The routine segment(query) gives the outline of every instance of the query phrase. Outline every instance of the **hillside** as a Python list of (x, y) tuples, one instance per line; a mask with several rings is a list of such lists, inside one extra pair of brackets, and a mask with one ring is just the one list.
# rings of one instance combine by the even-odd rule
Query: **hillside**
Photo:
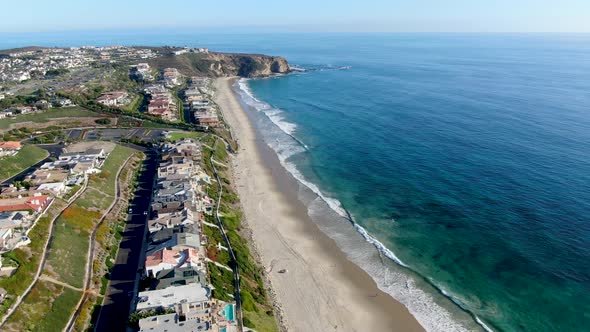
[(165, 55), (148, 61), (151, 66), (158, 69), (169, 67), (177, 68), (183, 74), (189, 76), (202, 76), (219, 77), (230, 76), (253, 77), (262, 77), (274, 74), (288, 73), (290, 70), (287, 60), (281, 57), (255, 54), (243, 54), (215, 53), (211, 52), (206, 54), (194, 53), (190, 53), (179, 55)]

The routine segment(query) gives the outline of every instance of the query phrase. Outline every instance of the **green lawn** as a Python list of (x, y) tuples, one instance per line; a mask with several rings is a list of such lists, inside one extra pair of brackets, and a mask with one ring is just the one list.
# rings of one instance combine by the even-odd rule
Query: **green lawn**
[(4, 157), (0, 159), (0, 180), (6, 179), (19, 173), (25, 169), (31, 166), (40, 161), (48, 156), (48, 152), (45, 150), (33, 145), (26, 145), (14, 156), (10, 156)]
[(206, 133), (198, 132), (177, 131), (173, 132), (170, 132), (169, 135), (168, 141), (172, 141), (172, 142), (180, 140), (186, 138), (191, 138), (198, 139), (204, 136), (205, 134)]
[(73, 117), (97, 117), (101, 114), (87, 110), (80, 107), (71, 107), (69, 108), (53, 108), (43, 112), (39, 113), (19, 115), (17, 117), (11, 118), (0, 119), (0, 129), (8, 129), (11, 124), (27, 122), (31, 122), (42, 123), (54, 119), (58, 118)]

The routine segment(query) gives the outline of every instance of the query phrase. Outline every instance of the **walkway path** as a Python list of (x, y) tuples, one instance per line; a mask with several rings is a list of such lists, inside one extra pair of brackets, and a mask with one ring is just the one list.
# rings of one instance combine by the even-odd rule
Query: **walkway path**
[(209, 226), (210, 227), (219, 228), (219, 226), (205, 221), (201, 222), (205, 225)]
[(205, 259), (206, 262), (214, 263), (213, 264), (219, 267), (229, 271), (233, 273), (233, 270), (229, 267), (218, 262), (214, 261), (207, 257)]
[(80, 288), (77, 288), (64, 282), (62, 282), (46, 275), (41, 275), (39, 278), (39, 280), (47, 281), (55, 284), (60, 285), (73, 290), (83, 292), (84, 290)]
[(212, 162), (219, 166), (221, 166), (227, 168), (229, 167), (227, 165), (216, 160), (212, 159)]

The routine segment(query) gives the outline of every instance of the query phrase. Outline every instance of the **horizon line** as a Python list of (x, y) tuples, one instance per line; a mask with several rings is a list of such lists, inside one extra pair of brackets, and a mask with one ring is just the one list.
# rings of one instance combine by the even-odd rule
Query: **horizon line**
[(121, 32), (119, 33), (157, 30), (160, 32), (183, 32), (189, 34), (193, 33), (216, 34), (289, 34), (293, 33), (302, 34), (590, 34), (590, 31), (520, 31), (482, 30), (465, 31), (461, 30), (434, 31), (420, 30), (370, 30), (364, 31), (336, 30), (299, 30), (287, 27), (271, 27), (249, 26), (217, 27), (213, 26), (203, 27), (196, 26), (186, 27), (133, 27), (93, 28), (65, 29), (36, 30), (22, 31), (0, 31), (0, 35), (37, 34), (66, 33), (70, 33), (91, 32), (95, 33), (102, 32)]

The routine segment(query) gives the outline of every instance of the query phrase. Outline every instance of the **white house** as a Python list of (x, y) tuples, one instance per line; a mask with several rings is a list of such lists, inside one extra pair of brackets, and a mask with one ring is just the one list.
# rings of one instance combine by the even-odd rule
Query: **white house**
[(68, 189), (68, 187), (63, 183), (65, 182), (58, 182), (54, 183), (44, 183), (40, 185), (37, 189), (39, 191), (49, 191), (53, 192), (56, 196), (60, 196), (66, 193)]

